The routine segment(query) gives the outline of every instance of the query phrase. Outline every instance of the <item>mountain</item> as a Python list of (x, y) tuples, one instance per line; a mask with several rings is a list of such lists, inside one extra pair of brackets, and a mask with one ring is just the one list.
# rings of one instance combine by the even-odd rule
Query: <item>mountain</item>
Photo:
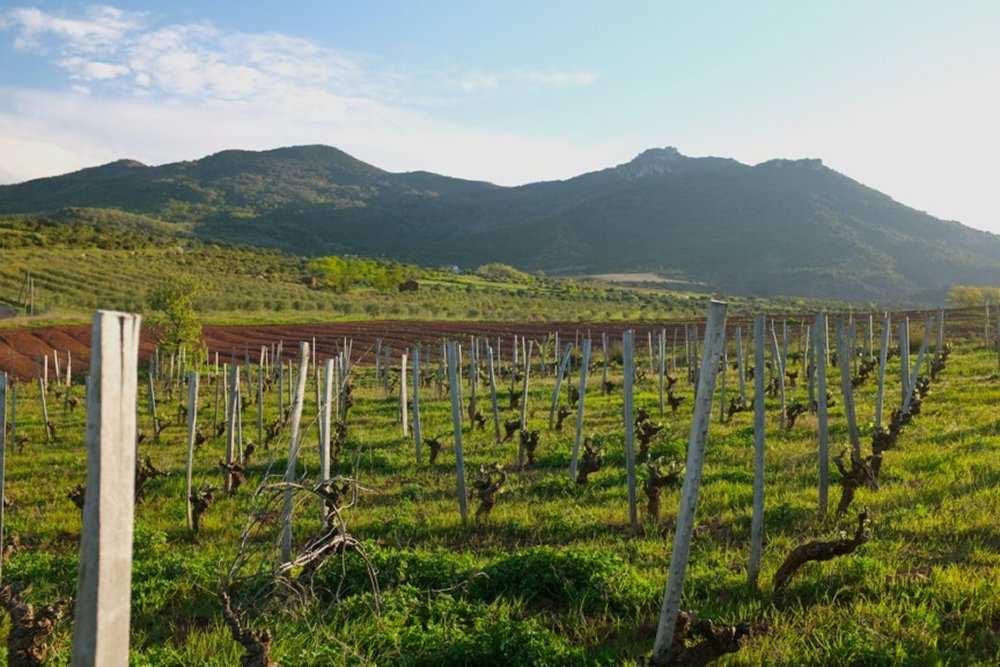
[(306, 255), (345, 253), (386, 256), (419, 263), (473, 265), (499, 260), (526, 269), (569, 274), (646, 271), (702, 282), (726, 292), (763, 295), (784, 294), (866, 300), (936, 302), (952, 283), (993, 284), (1000, 278), (1000, 237), (926, 215), (823, 165), (820, 160), (774, 160), (751, 166), (727, 158), (685, 156), (673, 147), (648, 149), (627, 163), (565, 180), (506, 187), (423, 172), (392, 173), (367, 164), (335, 148), (316, 145), (261, 151), (227, 150), (201, 159), (156, 166), (125, 159), (64, 175), (0, 187), (0, 213), (53, 213), (68, 208), (117, 209), (173, 224), (204, 239), (280, 248)]

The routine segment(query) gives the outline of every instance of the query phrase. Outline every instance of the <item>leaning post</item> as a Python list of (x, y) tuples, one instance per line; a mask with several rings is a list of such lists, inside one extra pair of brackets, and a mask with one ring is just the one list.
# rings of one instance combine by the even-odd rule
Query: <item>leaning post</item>
[(653, 649), (653, 659), (664, 664), (669, 661), (690, 550), (704, 458), (705, 443), (710, 422), (716, 375), (724, 344), (724, 334), (727, 303), (713, 300), (709, 306), (702, 360), (700, 364), (693, 419), (689, 434), (685, 478), (681, 494), (681, 504), (676, 523), (673, 546), (667, 581)]

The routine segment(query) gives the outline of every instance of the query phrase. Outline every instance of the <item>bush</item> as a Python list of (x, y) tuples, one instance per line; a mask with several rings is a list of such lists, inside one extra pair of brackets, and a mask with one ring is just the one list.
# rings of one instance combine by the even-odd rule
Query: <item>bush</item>
[(634, 613), (655, 607), (659, 588), (640, 575), (617, 555), (591, 550), (568, 549), (560, 550), (549, 547), (537, 547), (519, 551), (504, 557), (483, 569), (485, 576), (477, 578), (470, 588), (470, 595), (479, 600), (491, 600), (501, 596), (521, 599), (530, 604), (546, 606), (579, 607), (586, 613)]

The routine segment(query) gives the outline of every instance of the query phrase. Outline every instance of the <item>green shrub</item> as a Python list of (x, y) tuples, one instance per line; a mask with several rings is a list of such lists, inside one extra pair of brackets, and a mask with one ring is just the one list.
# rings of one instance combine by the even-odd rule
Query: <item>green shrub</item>
[(485, 576), (476, 578), (470, 588), (470, 596), (482, 600), (491, 600), (500, 597), (517, 598), (534, 605), (564, 607), (579, 607), (587, 613), (634, 613), (655, 605), (659, 588), (640, 575), (617, 555), (593, 550), (566, 549), (560, 550), (550, 547), (537, 547), (519, 551), (499, 559), (482, 570)]

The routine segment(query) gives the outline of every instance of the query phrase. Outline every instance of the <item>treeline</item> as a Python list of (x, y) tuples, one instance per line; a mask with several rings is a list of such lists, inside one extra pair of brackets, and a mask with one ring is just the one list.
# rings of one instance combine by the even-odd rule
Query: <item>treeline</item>
[(963, 307), (980, 306), (986, 304), (1000, 304), (1000, 287), (967, 285), (954, 285), (949, 289), (948, 296), (948, 304), (954, 307)]
[(308, 261), (307, 268), (310, 276), (316, 280), (317, 286), (327, 288), (339, 292), (345, 292), (354, 286), (366, 286), (382, 291), (398, 288), (400, 284), (410, 279), (415, 279), (423, 273), (419, 267), (389, 261), (358, 257), (340, 256), (327, 256)]

